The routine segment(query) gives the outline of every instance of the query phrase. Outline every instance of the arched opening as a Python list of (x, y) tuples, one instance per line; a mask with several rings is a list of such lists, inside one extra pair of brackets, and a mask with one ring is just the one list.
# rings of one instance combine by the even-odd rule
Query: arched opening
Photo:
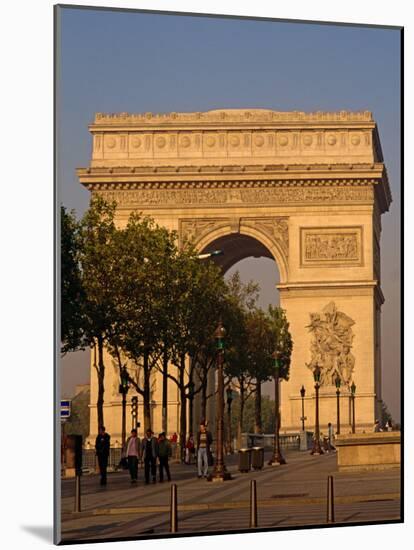
[[(251, 280), (259, 284), (259, 294), (257, 306), (266, 311), (269, 305), (279, 306), (280, 302), (277, 286), (281, 279), (278, 263), (267, 246), (254, 237), (237, 232), (217, 237), (200, 249), (201, 254), (221, 250), (223, 255), (212, 256), (214, 262), (222, 268), (226, 279), (230, 278), (234, 273), (238, 271), (242, 282), (246, 284)], [(267, 399), (272, 400), (272, 408), (274, 397), (274, 381), (263, 382), (261, 389), (262, 400)], [(262, 413), (263, 411), (263, 400), (262, 402)], [(254, 396), (250, 396), (253, 401)]]

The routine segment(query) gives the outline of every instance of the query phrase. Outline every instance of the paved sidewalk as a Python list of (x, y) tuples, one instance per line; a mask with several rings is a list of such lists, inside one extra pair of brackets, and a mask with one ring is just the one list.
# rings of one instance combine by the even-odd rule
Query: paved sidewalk
[[(337, 523), (395, 520), (400, 520), (400, 469), (360, 473), (337, 473), (335, 454), (316, 456), (292, 451), (286, 454), (287, 464), (283, 466), (266, 466), (270, 453), (266, 457), (264, 470), (242, 474), (237, 471), (237, 456), (230, 457), (225, 461), (234, 479), (223, 483), (213, 483), (198, 479), (195, 466), (172, 464), (173, 483), (177, 483), (179, 532), (186, 533), (190, 532), (227, 531), (249, 528), (249, 496), (250, 480), (255, 479), (257, 483), (258, 511), (258, 527), (279, 527), (322, 524), (326, 523), (326, 488), (328, 475), (333, 475), (335, 482), (335, 519)], [(141, 536), (147, 534), (167, 534), (169, 530), (169, 514), (170, 482), (144, 485), (141, 470), (138, 485), (130, 485), (128, 471), (109, 474), (107, 487), (99, 487), (99, 477), (94, 475), (82, 477), (82, 513), (73, 514), (74, 498), (74, 480), (62, 480), (62, 540), (89, 540)]]

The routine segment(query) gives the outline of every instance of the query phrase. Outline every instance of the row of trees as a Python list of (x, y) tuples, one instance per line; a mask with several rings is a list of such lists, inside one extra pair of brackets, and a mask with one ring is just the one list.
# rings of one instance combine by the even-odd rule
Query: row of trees
[(144, 428), (151, 427), (151, 379), (155, 370), (161, 372), (164, 382), (169, 378), (178, 386), (181, 402), (180, 441), (185, 442), (188, 425), (185, 403), (201, 393), (201, 417), (205, 417), (207, 399), (207, 381), (214, 364), (215, 354), (213, 333), (220, 318), (227, 330), (225, 361), (226, 384), (232, 383), (239, 393), (240, 411), (239, 433), (242, 428), (245, 403), (250, 394), (255, 393), (255, 431), (261, 431), (261, 384), (274, 375), (272, 353), (279, 348), (282, 379), (288, 377), (292, 344), (285, 315), (281, 309), (270, 307), (266, 313), (257, 308), (258, 286), (252, 283), (244, 285), (237, 274), (226, 282), (221, 271), (213, 262), (199, 260), (191, 243), (178, 244), (178, 235), (135, 213), (131, 214), (124, 227), (115, 226), (115, 203), (108, 203), (96, 196), (82, 219), (78, 221), (73, 213), (61, 208), (61, 294), (62, 298), (61, 353), (92, 347), (98, 382), (97, 413), (99, 426), (104, 423), (103, 409), (105, 390), (106, 351), (120, 369), (127, 363), (130, 383), (142, 397), (144, 408)]

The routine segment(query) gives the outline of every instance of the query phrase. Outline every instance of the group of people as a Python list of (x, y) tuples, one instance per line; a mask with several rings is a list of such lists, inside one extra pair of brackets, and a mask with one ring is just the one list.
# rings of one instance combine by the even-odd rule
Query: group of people
[[(121, 462), (128, 468), (132, 485), (138, 482), (138, 466), (141, 462), (144, 466), (145, 484), (157, 482), (157, 464), (158, 462), (159, 481), (164, 482), (164, 472), (168, 480), (171, 481), (169, 460), (173, 453), (172, 447), (177, 445), (177, 434), (173, 435), (169, 441), (166, 436), (165, 432), (160, 433), (158, 438), (153, 435), (152, 429), (148, 429), (144, 438), (140, 441), (136, 429), (132, 429), (123, 449)], [(213, 438), (205, 423), (201, 424), (195, 440), (191, 433), (186, 445), (185, 460), (187, 464), (191, 463), (192, 457), (196, 457), (198, 478), (207, 478), (209, 465), (213, 462), (211, 447)], [(110, 437), (103, 426), (101, 426), (95, 444), (96, 453), (99, 467), (101, 485), (107, 485), (107, 471), (110, 446)]]
[[(147, 429), (145, 437), (141, 441), (138, 437), (136, 429), (132, 429), (131, 434), (126, 441), (121, 461), (125, 461), (130, 474), (131, 482), (133, 484), (137, 483), (138, 477), (138, 465), (140, 462), (144, 464), (144, 471), (145, 483), (150, 484), (150, 478), (154, 484), (157, 480), (157, 461), (159, 472), (159, 481), (164, 482), (164, 473), (169, 481), (171, 481), (169, 462), (172, 452), (171, 445), (164, 432), (160, 433), (158, 437), (155, 437), (151, 429)], [(110, 436), (106, 432), (105, 427), (101, 426), (99, 433), (96, 439), (95, 447), (101, 477), (100, 480), (101, 485), (107, 485), (107, 470), (110, 445)]]

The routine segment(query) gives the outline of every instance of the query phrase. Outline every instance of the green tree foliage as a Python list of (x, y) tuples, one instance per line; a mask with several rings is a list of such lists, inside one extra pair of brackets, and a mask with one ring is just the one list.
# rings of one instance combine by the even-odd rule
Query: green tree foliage
[[(263, 433), (270, 434), (274, 433), (275, 429), (275, 417), (274, 413), (275, 403), (273, 399), (266, 395), (263, 395), (261, 404), (262, 412), (262, 423)], [(255, 425), (255, 401), (252, 397), (245, 401), (244, 411), (241, 429), (241, 433), (254, 433)], [(232, 406), (232, 433), (237, 433), (240, 420), (240, 395), (236, 393)]]
[(285, 312), (282, 308), (269, 305), (267, 317), (268, 317), (270, 324), (270, 328), (272, 335), (273, 347), (274, 353), (276, 351), (279, 368), (279, 379), (288, 380), (289, 376), (291, 359), (291, 355), (293, 347), (293, 343), (291, 335), (289, 331), (289, 324)]
[(246, 320), (247, 346), (248, 369), (255, 385), (255, 433), (263, 433), (261, 407), (262, 398), (261, 387), (263, 382), (270, 380), (274, 372), (272, 355), (274, 350), (275, 343), (273, 337), (272, 329), (269, 317), (260, 309), (255, 309), (248, 313)]
[(84, 346), (83, 335), (83, 319), (82, 315), (85, 298), (82, 285), (80, 268), (78, 260), (79, 244), (79, 225), (73, 211), (68, 211), (65, 207), (61, 206), (61, 272), (60, 276), (61, 290), (61, 350), (62, 354), (82, 348)]
[(254, 390), (253, 377), (250, 368), (247, 328), (246, 322), (249, 314), (255, 309), (259, 291), (259, 285), (251, 281), (246, 284), (242, 283), (239, 272), (235, 272), (227, 282), (227, 291), (223, 315), (223, 323), (227, 330), (225, 357), (225, 372), (227, 379), (227, 383), (232, 385), (239, 393), (239, 397), (235, 406), (238, 412), (237, 434), (239, 447), (241, 443), (241, 436), (243, 429), (244, 408), (246, 401)]
[(104, 383), (105, 370), (104, 357), (104, 349), (114, 332), (114, 327), (116, 323), (116, 309), (117, 281), (114, 275), (118, 259), (116, 241), (117, 230), (114, 223), (115, 203), (109, 204), (98, 196), (92, 198), (90, 206), (83, 217), (79, 225), (79, 245), (78, 258), (81, 276), (81, 282), (84, 294), (83, 299), (83, 305), (82, 328), (84, 341), (95, 350), (94, 357), (98, 359), (94, 361), (98, 382), (98, 392), (97, 405), (98, 425), (104, 425), (103, 405), (105, 388)]

